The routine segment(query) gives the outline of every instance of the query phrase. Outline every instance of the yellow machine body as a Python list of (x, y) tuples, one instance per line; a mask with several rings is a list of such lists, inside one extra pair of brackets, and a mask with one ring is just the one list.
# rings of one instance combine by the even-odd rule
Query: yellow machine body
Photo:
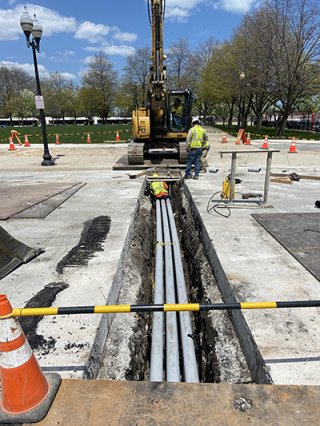
[[(222, 191), (222, 198), (224, 199), (228, 199), (230, 200), (231, 198), (233, 199), (235, 194), (235, 190), (233, 190), (233, 192), (232, 197), (231, 197), (231, 192), (230, 181), (228, 177), (227, 177), (223, 180)], [(235, 184), (235, 181), (234, 182)]]

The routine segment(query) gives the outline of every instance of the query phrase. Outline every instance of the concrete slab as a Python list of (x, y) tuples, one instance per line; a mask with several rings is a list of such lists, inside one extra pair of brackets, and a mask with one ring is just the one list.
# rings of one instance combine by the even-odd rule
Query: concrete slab
[[(188, 181), (187, 185), (194, 200), (196, 213), (201, 218), (209, 240), (219, 259), (226, 275), (228, 289), (224, 289), (226, 295), (233, 293), (238, 301), (308, 300), (320, 299), (320, 283), (304, 268), (252, 218), (251, 214), (260, 212), (258, 207), (254, 209), (249, 205), (240, 209), (232, 208), (230, 217), (226, 218), (214, 213), (209, 215), (206, 210), (208, 202), (212, 194), (222, 189), (222, 180), (230, 172), (231, 158), (227, 156), (220, 157), (219, 153), (221, 145), (217, 144), (217, 138), (211, 138), (211, 147), (208, 159), (210, 166), (219, 168), (216, 174), (206, 173), (197, 181)], [(269, 370), (275, 384), (320, 384), (319, 330), (320, 312), (319, 308), (242, 312)], [(265, 213), (269, 212), (294, 213), (315, 212), (314, 201), (320, 197), (317, 180), (301, 180), (288, 185), (270, 184), (268, 201), (272, 208), (260, 209)], [(241, 177), (242, 183), (236, 186), (237, 193), (260, 191), (263, 186), (265, 161), (262, 155), (248, 154), (239, 154), (237, 169), (237, 176)], [(274, 155), (272, 171), (297, 171), (309, 175), (320, 175), (319, 158), (317, 154), (309, 152), (296, 155), (295, 160), (298, 167), (293, 168), (291, 158), (284, 151)], [(261, 173), (250, 173), (247, 168), (254, 166), (262, 168)]]
[(320, 412), (320, 387), (314, 386), (235, 385), (213, 384), (165, 383), (129, 382), (105, 381), (88, 381), (64, 380), (46, 418), (37, 424), (42, 426), (67, 425), (73, 424), (78, 426), (97, 425), (194, 425), (195, 423), (203, 425), (224, 425), (228, 426), (241, 425), (313, 425), (318, 424)]
[[(111, 172), (112, 165), (118, 158), (126, 153), (126, 145), (95, 145), (75, 146), (63, 145), (50, 147), (51, 154), (56, 158), (56, 165), (51, 167), (41, 167), (43, 147), (19, 148), (12, 153), (0, 145), (0, 184), (12, 181), (44, 182), (53, 181), (87, 181), (86, 186), (44, 219), (18, 219), (6, 221), (6, 229), (16, 237), (32, 247), (43, 247), (47, 251), (31, 263), (24, 265), (1, 281), (1, 291), (8, 295), (14, 307), (22, 307), (49, 284), (68, 285), (64, 290), (58, 293), (52, 303), (56, 306), (102, 304), (106, 302), (115, 276), (142, 182), (144, 178), (130, 180), (124, 171)], [(303, 267), (251, 217), (251, 213), (261, 212), (256, 208), (231, 209), (231, 216), (227, 219), (215, 214), (209, 215), (206, 210), (208, 200), (214, 192), (221, 190), (223, 180), (230, 170), (231, 157), (228, 153), (220, 157), (220, 151), (226, 148), (226, 144), (221, 144), (222, 132), (213, 129), (210, 133), (211, 149), (208, 156), (210, 167), (219, 169), (217, 173), (203, 173), (198, 181), (188, 181), (187, 185), (195, 203), (196, 210), (203, 221), (211, 245), (215, 250), (225, 271), (231, 289), (239, 301), (250, 300), (275, 300), (320, 299), (319, 282)], [(243, 315), (266, 362), (275, 384), (320, 384), (319, 308), (246, 312)], [(36, 332), (45, 339), (44, 351), (37, 350), (36, 354), (42, 367), (47, 371), (58, 371), (65, 377), (82, 377), (100, 321), (98, 316), (43, 318), (39, 323)], [(101, 215), (105, 215), (111, 218), (110, 232), (103, 244), (104, 252), (97, 252), (86, 267), (66, 268), (61, 275), (56, 270), (57, 264), (78, 243), (85, 222)], [(290, 185), (270, 184), (269, 201), (273, 208), (263, 209), (272, 212), (314, 212), (314, 201), (319, 198), (319, 189), (317, 180), (301, 180)], [(311, 176), (320, 176), (319, 155), (316, 151), (303, 151), (293, 155), (282, 149), (273, 156), (272, 171), (287, 173), (292, 171)], [(236, 189), (240, 192), (261, 191), (264, 183), (265, 155), (240, 153), (237, 160), (237, 176), (241, 176), (242, 182)], [(261, 173), (249, 173), (248, 167), (261, 167)], [(235, 139), (228, 137), (228, 149)]]

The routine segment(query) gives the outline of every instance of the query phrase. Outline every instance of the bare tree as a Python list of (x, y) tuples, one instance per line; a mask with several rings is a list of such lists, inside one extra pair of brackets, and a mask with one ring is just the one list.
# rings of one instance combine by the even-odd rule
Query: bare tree
[(127, 63), (124, 69), (123, 86), (131, 90), (132, 96), (136, 94), (138, 103), (142, 106), (145, 106), (146, 102), (149, 69), (150, 65), (151, 56), (151, 52), (149, 48), (140, 48), (142, 49), (137, 49), (135, 54), (128, 57), (127, 59)]
[[(97, 114), (102, 118), (104, 123), (105, 123), (111, 109), (117, 87), (117, 74), (112, 63), (104, 53), (101, 52), (94, 56), (89, 64), (87, 72), (83, 75), (82, 80), (83, 86), (88, 89), (92, 89), (91, 92), (94, 97)], [(86, 93), (91, 93), (87, 91)]]
[(319, 25), (320, 11), (319, 2), (314, 0), (268, 0), (261, 9), (260, 16), (265, 19), (252, 19), (250, 28), (256, 35), (256, 50), (262, 46), (267, 56), (272, 79), (270, 83), (275, 98), (281, 101), (280, 116), (277, 125), (277, 135), (282, 135), (286, 125), (287, 119), (294, 109), (297, 100), (313, 91), (314, 85), (318, 82), (320, 51), (320, 29)]
[(183, 90), (190, 87), (192, 84), (192, 77), (190, 74), (190, 63), (192, 56), (190, 48), (187, 39), (182, 39), (171, 45), (168, 51), (167, 67), (167, 71), (168, 85), (171, 89), (179, 90)]

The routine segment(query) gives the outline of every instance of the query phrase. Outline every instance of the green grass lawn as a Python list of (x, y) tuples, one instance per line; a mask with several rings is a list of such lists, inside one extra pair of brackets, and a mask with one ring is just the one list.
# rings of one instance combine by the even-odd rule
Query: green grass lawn
[[(132, 133), (131, 130), (131, 125), (115, 124), (110, 125), (84, 125), (86, 126), (78, 125), (59, 125), (55, 126), (51, 125), (47, 125), (47, 133), (48, 143), (55, 143), (56, 139), (56, 134), (59, 134), (61, 144), (66, 143), (86, 143), (87, 139), (87, 133), (90, 132), (91, 143), (116, 142), (116, 132), (119, 131), (120, 141), (124, 142), (131, 138)], [(42, 143), (42, 132), (41, 127), (25, 127), (12, 127), (0, 128), (0, 143), (5, 144), (9, 143), (8, 136), (9, 138), (11, 129), (17, 130), (20, 134), (21, 143), (24, 143), (24, 138), (27, 134), (31, 145), (34, 143)]]
[[(320, 132), (295, 130), (293, 129), (287, 129), (282, 139), (290, 139), (294, 136), (297, 140), (299, 139), (316, 140), (320, 140)], [(261, 127), (261, 129), (258, 133), (255, 128), (256, 127), (248, 126), (246, 128), (246, 132), (250, 132), (251, 140), (257, 139), (261, 139), (268, 135), (268, 137), (272, 139), (277, 138), (275, 128), (269, 127)], [(216, 127), (229, 134), (235, 136), (237, 136), (238, 131), (236, 126), (229, 127), (220, 125), (213, 126)]]

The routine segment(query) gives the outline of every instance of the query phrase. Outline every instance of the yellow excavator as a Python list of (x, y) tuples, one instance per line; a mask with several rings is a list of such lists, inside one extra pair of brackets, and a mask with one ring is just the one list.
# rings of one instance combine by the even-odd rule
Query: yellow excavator
[(180, 163), (184, 164), (187, 160), (186, 143), (187, 132), (191, 126), (192, 98), (192, 93), (188, 90), (175, 90), (167, 91), (166, 82), (166, 66), (163, 64), (166, 58), (163, 52), (163, 26), (165, 7), (165, 0), (148, 0), (148, 10), (152, 31), (152, 62), (150, 68), (147, 102), (147, 107), (136, 107), (132, 114), (133, 137), (128, 146), (128, 164), (144, 164), (145, 159), (154, 157), (161, 158), (169, 157), (178, 159)]

